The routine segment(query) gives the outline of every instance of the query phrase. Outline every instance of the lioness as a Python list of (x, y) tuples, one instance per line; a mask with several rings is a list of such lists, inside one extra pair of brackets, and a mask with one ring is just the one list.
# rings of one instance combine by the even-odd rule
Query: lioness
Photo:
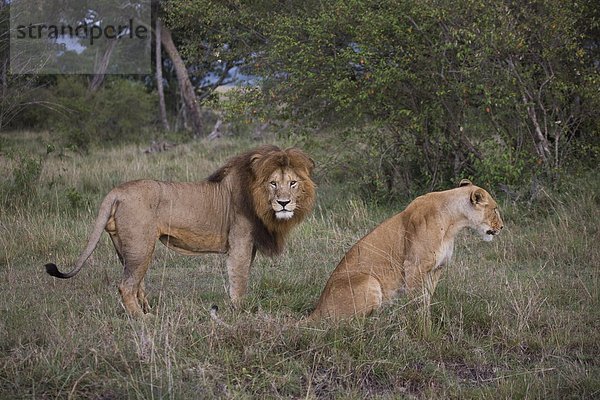
[(439, 192), (433, 192), (419, 197), (410, 203), (405, 210), (386, 220), (354, 245), (346, 254), (332, 273), (322, 293), (315, 309), (307, 320), (312, 321), (325, 318), (342, 319), (354, 316), (366, 316), (404, 290), (410, 292), (422, 290), (423, 309), (427, 319), (431, 299), (444, 265), (449, 262), (453, 252), (454, 240), (457, 233), (467, 226), (479, 231), (485, 241), (490, 241), (503, 227), (497, 204), (488, 192), (465, 179), (461, 181), (458, 188)]
[(109, 233), (119, 258), (124, 267), (124, 273), (119, 289), (126, 312), (134, 316), (144, 315), (150, 308), (145, 294), (143, 280), (152, 257), (157, 239), (171, 249), (183, 254), (192, 255), (204, 253), (227, 253), (227, 270), (229, 278), (229, 294), (234, 304), (238, 303), (246, 293), (250, 266), (257, 250), (268, 256), (282, 252), (286, 235), (312, 211), (315, 197), (315, 186), (310, 177), (315, 163), (299, 149), (291, 148), (284, 150), (272, 145), (266, 145), (233, 157), (204, 181), (191, 183), (180, 183), (143, 180), (127, 182), (111, 190), (101, 203), (98, 215), (86, 247), (76, 262), (72, 271), (63, 274), (53, 263), (46, 264), (46, 271), (54, 277), (69, 278), (77, 274), (97, 245), (104, 229)]

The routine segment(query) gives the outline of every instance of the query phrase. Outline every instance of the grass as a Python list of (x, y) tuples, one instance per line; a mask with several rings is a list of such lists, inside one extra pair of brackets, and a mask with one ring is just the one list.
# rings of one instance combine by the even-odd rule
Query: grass
[[(499, 199), (507, 228), (495, 241), (486, 244), (468, 232), (459, 236), (452, 265), (446, 270), (432, 301), (433, 333), (425, 338), (419, 331), (416, 309), (403, 297), (372, 317), (337, 326), (297, 327), (294, 322), (311, 311), (329, 275), (347, 248), (387, 216), (403, 209), (409, 199), (384, 207), (363, 202), (342, 185), (322, 178), (329, 171), (318, 171), (320, 200), (313, 215), (292, 234), (286, 252), (275, 260), (258, 256), (253, 267), (249, 297), (242, 311), (230, 310), (225, 288), (227, 283), (223, 256), (183, 257), (158, 246), (146, 280), (155, 317), (142, 322), (129, 319), (123, 312), (116, 287), (121, 277), (120, 267), (107, 234), (79, 276), (62, 282), (46, 275), (42, 266), (49, 260), (67, 268), (83, 248), (100, 199), (117, 182), (144, 177), (178, 180), (200, 180), (229, 156), (256, 143), (230, 140), (214, 143), (200, 141), (179, 146), (169, 152), (145, 156), (137, 146), (93, 150), (87, 157), (66, 151), (44, 155), (51, 136), (30, 133), (17, 138), (3, 134), (0, 171), (0, 398), (182, 399), (187, 398), (489, 398), (576, 399), (600, 397), (599, 211), (599, 181), (595, 175), (559, 192), (547, 191), (536, 205), (515, 204)], [(210, 305), (217, 303), (230, 327), (213, 324), (209, 316)], [(42, 159), (42, 169), (28, 168), (26, 159)], [(317, 164), (325, 157), (315, 153)], [(14, 176), (25, 176), (17, 185)]]

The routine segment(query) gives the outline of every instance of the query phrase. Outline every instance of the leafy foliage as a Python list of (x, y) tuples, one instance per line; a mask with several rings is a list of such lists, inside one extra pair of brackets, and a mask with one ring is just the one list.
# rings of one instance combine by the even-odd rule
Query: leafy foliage
[[(230, 103), (217, 105), (240, 126), (271, 123), (279, 133), (296, 135), (296, 141), (322, 140), (344, 148), (345, 158), (336, 157), (337, 165), (328, 171), (378, 197), (410, 192), (417, 188), (436, 189), (467, 176), (490, 186), (527, 184), (533, 175), (554, 179), (570, 171), (594, 168), (600, 160), (600, 118), (595, 111), (600, 108), (599, 42), (600, 18), (596, 1), (565, 2), (558, 0), (499, 1), (491, 3), (480, 0), (390, 0), (274, 1), (191, 1), (170, 0), (159, 4), (161, 18), (167, 23), (191, 73), (200, 103), (215, 105), (214, 87), (231, 81), (232, 67), (254, 78), (256, 85), (227, 96)], [(27, 126), (52, 120), (52, 127), (64, 133), (69, 142), (82, 149), (95, 142), (128, 139), (153, 121), (154, 99), (139, 82), (116, 77), (96, 96), (88, 96), (81, 81), (76, 79), (37, 77), (32, 79), (9, 77), (14, 87), (3, 88), (0, 125)], [(173, 113), (179, 101), (175, 84), (167, 88), (167, 100)], [(51, 108), (52, 113), (41, 112), (30, 104)]]
[[(289, 121), (314, 130), (333, 129), (340, 137), (353, 136), (363, 127), (376, 136), (367, 142), (375, 157), (382, 160), (378, 171), (364, 170), (370, 181), (381, 175), (390, 189), (403, 190), (405, 184), (397, 179), (396, 166), (403, 164), (400, 158), (410, 152), (414, 165), (409, 177), (410, 183), (433, 188), (465, 175), (494, 184), (521, 183), (542, 165), (544, 173), (558, 171), (573, 157), (574, 143), (588, 142), (590, 131), (597, 129), (598, 75), (590, 49), (596, 46), (589, 27), (599, 23), (588, 13), (591, 2), (570, 3), (553, 0), (490, 3), (478, 0), (374, 1), (338, 1), (325, 2), (286, 2), (265, 15), (253, 27), (260, 26), (260, 34), (267, 38), (253, 65), (257, 74), (266, 78), (261, 93), (251, 92), (247, 100), (265, 119)], [(237, 9), (242, 16), (250, 6), (240, 5)]]
[(83, 81), (77, 78), (67, 77), (59, 77), (50, 95), (53, 103), (58, 105), (60, 112), (54, 115), (53, 125), (63, 133), (68, 144), (84, 150), (91, 144), (95, 143), (134, 140), (140, 136), (141, 130), (154, 122), (156, 105), (156, 99), (141, 83), (123, 79), (118, 79), (108, 82), (107, 86), (92, 95), (87, 92), (87, 87)]

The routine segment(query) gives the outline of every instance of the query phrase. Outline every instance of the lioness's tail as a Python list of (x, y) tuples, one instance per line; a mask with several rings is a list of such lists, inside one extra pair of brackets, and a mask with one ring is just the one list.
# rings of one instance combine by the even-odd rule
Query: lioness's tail
[(75, 276), (81, 269), (86, 261), (95, 249), (105, 228), (108, 221), (111, 216), (114, 207), (117, 203), (117, 197), (115, 193), (111, 191), (105, 198), (101, 204), (94, 226), (86, 247), (79, 257), (75, 264), (75, 266), (71, 271), (64, 273), (59, 271), (57, 266), (53, 263), (45, 264), (46, 272), (54, 277), (65, 279)]
[(210, 310), (210, 316), (213, 321), (219, 325), (229, 328), (231, 328), (231, 326), (222, 320), (218, 315), (218, 306), (213, 304)]

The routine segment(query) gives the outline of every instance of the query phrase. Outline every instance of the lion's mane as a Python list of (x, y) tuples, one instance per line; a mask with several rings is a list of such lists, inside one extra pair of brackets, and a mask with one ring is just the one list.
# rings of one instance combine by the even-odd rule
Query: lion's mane
[[(252, 234), (256, 248), (262, 253), (269, 256), (277, 255), (282, 251), (287, 236), (291, 229), (302, 221), (312, 210), (316, 196), (315, 185), (309, 175), (314, 167), (314, 162), (298, 149), (292, 148), (283, 150), (273, 145), (265, 145), (258, 148), (231, 158), (228, 162), (207, 178), (208, 182), (219, 183), (224, 181), (226, 177), (232, 176), (237, 188), (233, 190), (234, 199), (233, 206), (238, 208), (252, 223)], [(270, 205), (268, 196), (264, 188), (271, 173), (277, 169), (287, 169), (292, 169), (303, 181), (302, 190), (297, 199), (297, 207), (292, 218), (286, 220), (276, 219)]]

